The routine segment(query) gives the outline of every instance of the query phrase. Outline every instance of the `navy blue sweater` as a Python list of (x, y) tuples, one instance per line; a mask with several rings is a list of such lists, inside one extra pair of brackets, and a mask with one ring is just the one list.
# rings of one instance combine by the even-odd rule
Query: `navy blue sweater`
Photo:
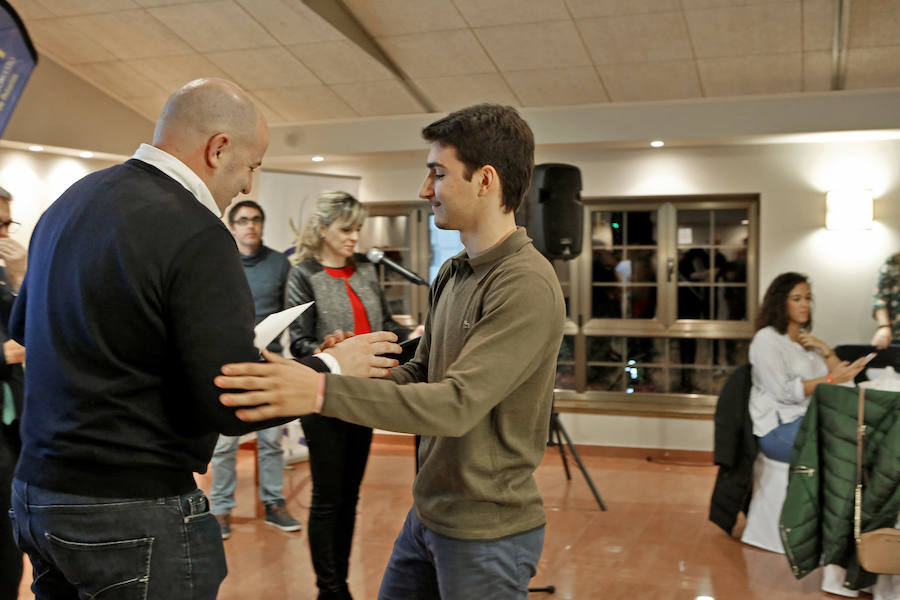
[(33, 233), (29, 251), (29, 270), (11, 314), (10, 334), (27, 347), (26, 396), (22, 424), (23, 446), (15, 477), (40, 487), (62, 492), (107, 497), (157, 497), (184, 493), (196, 487), (191, 472), (205, 472), (218, 432), (233, 435), (277, 424), (271, 421), (249, 424), (237, 420), (232, 409), (220, 405), (213, 380), (224, 363), (259, 359), (253, 344), (254, 304), (232, 235), (220, 220), (175, 181), (144, 161), (133, 160), (89, 175), (74, 184), (43, 214)]

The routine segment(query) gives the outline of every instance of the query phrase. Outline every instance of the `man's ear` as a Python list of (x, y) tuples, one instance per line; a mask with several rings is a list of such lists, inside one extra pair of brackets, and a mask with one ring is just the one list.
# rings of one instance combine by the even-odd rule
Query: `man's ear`
[(208, 167), (213, 168), (217, 168), (221, 163), (223, 153), (229, 149), (230, 143), (230, 136), (226, 133), (217, 133), (208, 139), (205, 149), (204, 158)]
[(486, 195), (492, 186), (496, 186), (499, 181), (499, 176), (495, 169), (490, 165), (485, 165), (478, 170), (475, 175), (478, 179), (478, 195), (481, 196)]

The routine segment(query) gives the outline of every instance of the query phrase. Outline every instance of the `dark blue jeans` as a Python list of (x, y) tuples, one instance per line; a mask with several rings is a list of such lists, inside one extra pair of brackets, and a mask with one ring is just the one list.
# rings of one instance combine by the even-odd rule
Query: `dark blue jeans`
[(534, 575), (542, 552), (544, 537), (544, 527), (495, 540), (457, 540), (434, 533), (423, 526), (413, 507), (408, 514), (402, 529), (397, 538), (379, 590), (378, 600), (471, 600), (480, 598), (494, 600), (524, 600), (528, 598), (528, 583)]
[(150, 499), (114, 499), (83, 496), (54, 492), (35, 487), (16, 479), (13, 483), (11, 519), (17, 544), (30, 556), (34, 574), (32, 589), (37, 600), (63, 600), (83, 598), (102, 600), (213, 600), (227, 572), (225, 556), (219, 526), (209, 510), (209, 502), (200, 489), (179, 496)]
[(789, 463), (791, 462), (795, 438), (803, 421), (802, 417), (791, 422), (781, 424), (769, 433), (759, 439), (760, 448), (766, 457), (774, 460)]

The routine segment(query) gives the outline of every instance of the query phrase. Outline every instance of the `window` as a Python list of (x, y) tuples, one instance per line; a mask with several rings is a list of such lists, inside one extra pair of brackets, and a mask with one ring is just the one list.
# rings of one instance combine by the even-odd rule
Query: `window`
[(719, 389), (733, 368), (746, 362), (756, 304), (756, 237), (758, 197), (745, 195), (737, 196), (606, 199), (585, 199), (585, 246), (580, 256), (569, 263), (555, 263), (564, 289), (569, 291), (567, 329), (560, 352), (557, 373), (557, 407), (570, 410), (701, 417), (711, 414)]

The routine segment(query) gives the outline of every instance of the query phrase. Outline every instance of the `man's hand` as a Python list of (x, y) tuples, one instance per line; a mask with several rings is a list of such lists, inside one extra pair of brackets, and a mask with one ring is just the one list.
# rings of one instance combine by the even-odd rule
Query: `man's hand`
[(11, 339), (4, 342), (2, 346), (6, 364), (19, 364), (24, 362), (25, 358), (25, 348), (14, 340)]
[(318, 374), (311, 369), (294, 361), (283, 358), (267, 350), (261, 351), (268, 363), (241, 363), (227, 364), (222, 367), (222, 374), (214, 379), (215, 386), (225, 389), (249, 390), (244, 393), (235, 394), (225, 393), (220, 395), (220, 402), (226, 406), (251, 408), (242, 408), (236, 411), (236, 416), (243, 421), (259, 421), (282, 416), (298, 416), (314, 412), (318, 386)]
[(338, 329), (325, 337), (322, 343), (313, 353), (316, 354), (333, 347), (345, 340), (356, 335), (352, 332), (346, 332), (340, 329)]
[(0, 259), (4, 260), (6, 264), (6, 274), (8, 279), (15, 289), (19, 288), (24, 278), (27, 267), (27, 249), (19, 243), (11, 238), (0, 238)]
[(372, 333), (356, 335), (345, 339), (333, 347), (324, 350), (337, 359), (341, 369), (341, 374), (346, 376), (369, 377), (387, 377), (390, 373), (390, 368), (395, 367), (399, 364), (397, 360), (378, 355), (392, 353), (398, 354), (402, 352), (402, 348), (396, 343), (397, 337), (393, 332), (380, 331)]

